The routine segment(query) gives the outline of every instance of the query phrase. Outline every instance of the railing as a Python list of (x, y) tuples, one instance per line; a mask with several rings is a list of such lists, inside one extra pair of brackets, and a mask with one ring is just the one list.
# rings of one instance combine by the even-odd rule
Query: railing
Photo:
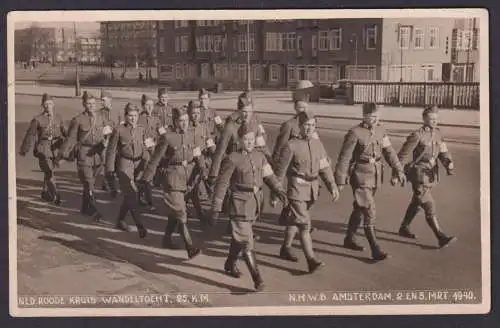
[(374, 102), (380, 104), (395, 106), (409, 106), (422, 107), (426, 105), (434, 105), (440, 108), (465, 109), (479, 109), (479, 83), (453, 83), (431, 82), (426, 83), (410, 82), (390, 82), (368, 81), (350, 81), (350, 87), (347, 88), (347, 103), (352, 104), (370, 102)]

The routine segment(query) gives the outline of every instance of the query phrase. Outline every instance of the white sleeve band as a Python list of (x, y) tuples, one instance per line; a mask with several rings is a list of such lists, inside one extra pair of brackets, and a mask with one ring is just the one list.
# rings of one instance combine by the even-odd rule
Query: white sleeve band
[(266, 163), (263, 167), (262, 170), (262, 174), (264, 178), (274, 174), (274, 173), (270, 165)]
[(320, 164), (319, 162), (320, 168), (320, 170), (324, 169), (330, 166), (330, 164), (327, 158), (326, 157), (321, 159), (320, 160)]
[(390, 147), (391, 145), (391, 144), (390, 140), (388, 136), (384, 136), (382, 140), (382, 147), (385, 148)]
[(448, 150), (447, 146), (445, 142), (442, 142), (439, 147), (439, 151), (440, 153), (444, 153), (448, 152)]
[(257, 146), (261, 147), (266, 145), (265, 138), (264, 140), (263, 136), (258, 136), (256, 139), (256, 146)]

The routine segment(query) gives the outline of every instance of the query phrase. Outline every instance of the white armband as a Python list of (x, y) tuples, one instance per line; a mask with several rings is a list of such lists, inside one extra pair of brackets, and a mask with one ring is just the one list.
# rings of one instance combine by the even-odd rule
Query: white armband
[(264, 134), (265, 134), (265, 130), (262, 124), (260, 124), (259, 123), (258, 128), (259, 133)]
[(325, 157), (321, 159), (320, 158), (319, 167), (320, 165), (320, 170), (322, 170), (330, 166), (330, 164), (327, 158)]
[(155, 143), (153, 139), (151, 138), (147, 138), (144, 143), (146, 147), (147, 148), (151, 148), (155, 146)]
[(112, 133), (113, 129), (108, 125), (107, 125), (103, 127), (102, 131), (103, 135), (107, 136), (108, 135)]
[(384, 136), (382, 140), (382, 148), (386, 148), (391, 146), (391, 144), (390, 140), (388, 136)]
[(444, 153), (448, 152), (448, 150), (447, 146), (445, 142), (442, 142), (439, 147), (439, 151), (440, 153)]
[(264, 178), (270, 176), (274, 174), (274, 173), (271, 167), (267, 162), (263, 167), (262, 170), (262, 174)]
[(207, 148), (209, 148), (215, 146), (215, 145), (214, 141), (210, 138), (208, 140), (207, 138), (206, 144)]
[(193, 149), (193, 157), (197, 157), (201, 156), (201, 151), (200, 147), (197, 147)]
[(160, 127), (158, 130), (158, 132), (161, 136), (162, 135), (166, 133), (166, 129), (164, 127)]
[(222, 118), (221, 120), (220, 116), (215, 116), (214, 119), (215, 124), (217, 125), (221, 125), (222, 123)]
[(263, 136), (258, 136), (256, 139), (256, 146), (257, 146), (261, 147), (266, 145), (266, 144), (265, 140)]

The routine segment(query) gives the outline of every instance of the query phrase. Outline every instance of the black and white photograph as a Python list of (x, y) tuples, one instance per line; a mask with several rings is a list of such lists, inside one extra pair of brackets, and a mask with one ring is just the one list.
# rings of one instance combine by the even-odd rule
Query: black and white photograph
[(488, 11), (479, 9), (387, 10), (361, 10), (62, 11), (12, 12), (8, 15), (8, 73), (10, 314), (17, 317), (69, 316), (328, 315), (488, 313), (490, 309), (490, 204)]

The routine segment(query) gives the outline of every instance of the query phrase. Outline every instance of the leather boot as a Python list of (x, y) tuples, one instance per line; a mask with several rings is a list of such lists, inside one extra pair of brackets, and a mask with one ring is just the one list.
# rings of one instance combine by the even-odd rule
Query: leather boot
[(120, 230), (126, 232), (130, 232), (130, 229), (128, 225), (125, 221), (125, 218), (128, 210), (128, 206), (126, 201), (123, 201), (121, 206), (120, 207), (119, 213), (115, 227)]
[(224, 267), (225, 273), (232, 277), (236, 278), (240, 278), (242, 274), (241, 273), (236, 264), (238, 259), (239, 254), (241, 250), (241, 246), (234, 240), (232, 239), (230, 244), (229, 253), (228, 257), (224, 265)]
[(439, 247), (440, 248), (444, 248), (446, 247), (453, 242), (456, 241), (456, 237), (452, 236), (448, 236), (443, 233), (440, 228), (436, 217), (434, 216), (430, 216), (432, 217), (426, 217), (426, 220), (428, 224), (431, 228), (438, 241)]
[(373, 225), (365, 226), (364, 230), (370, 246), (372, 254), (372, 257), (374, 261), (381, 261), (386, 259), (390, 256), (389, 255), (381, 250), (380, 247), (377, 242), (376, 238), (375, 229)]
[(91, 195), (89, 198), (89, 208), (90, 206), (92, 213), (93, 211), (93, 216), (94, 222), (98, 223), (100, 222), (102, 218), (102, 214), (98, 211), (97, 206), (96, 200), (94, 195)]
[(288, 261), (294, 262), (298, 262), (298, 260), (297, 256), (293, 254), (293, 252), (291, 248), (284, 245), (282, 245), (280, 251), (280, 258), (281, 258)]
[(174, 219), (169, 218), (167, 224), (164, 237), (163, 238), (162, 243), (162, 247), (168, 249), (174, 249), (172, 250), (180, 249), (179, 245), (178, 245), (173, 242), (172, 235), (174, 232), (177, 226), (177, 221)]
[(146, 237), (148, 232), (147, 231), (143, 225), (139, 214), (136, 208), (134, 208), (129, 210), (133, 219), (136, 225), (138, 232), (140, 238), (142, 239)]
[(59, 193), (56, 193), (55, 196), (54, 200), (54, 204), (57, 206), (61, 206), (62, 202), (61, 197)]
[(311, 274), (318, 270), (318, 269), (324, 265), (324, 262), (317, 259), (313, 248), (312, 239), (308, 229), (300, 229), (299, 234), (300, 234), (300, 238), (302, 245), (303, 251), (307, 261), (308, 266), (308, 270)]
[(343, 243), (344, 248), (350, 249), (356, 251), (363, 251), (366, 249), (365, 248), (357, 243), (355, 238), (355, 234), (361, 221), (361, 213), (359, 213), (359, 211), (355, 209), (352, 212), (348, 222), (348, 226), (346, 236), (344, 240), (344, 245)]
[(416, 239), (416, 235), (412, 233), (409, 229), (409, 227), (411, 223), (419, 211), (419, 206), (413, 202), (411, 202), (408, 207), (406, 211), (398, 233), (400, 236), (412, 239)]
[(256, 291), (261, 291), (265, 288), (264, 283), (259, 270), (258, 267), (255, 255), (256, 254), (252, 251), (248, 250), (243, 253), (243, 257), (246, 263), (252, 278), (254, 285)]
[(181, 236), (185, 244), (185, 248), (187, 252), (189, 259), (191, 259), (197, 256), (201, 253), (200, 249), (193, 246), (193, 243), (187, 225), (187, 223), (183, 223), (179, 222)]

